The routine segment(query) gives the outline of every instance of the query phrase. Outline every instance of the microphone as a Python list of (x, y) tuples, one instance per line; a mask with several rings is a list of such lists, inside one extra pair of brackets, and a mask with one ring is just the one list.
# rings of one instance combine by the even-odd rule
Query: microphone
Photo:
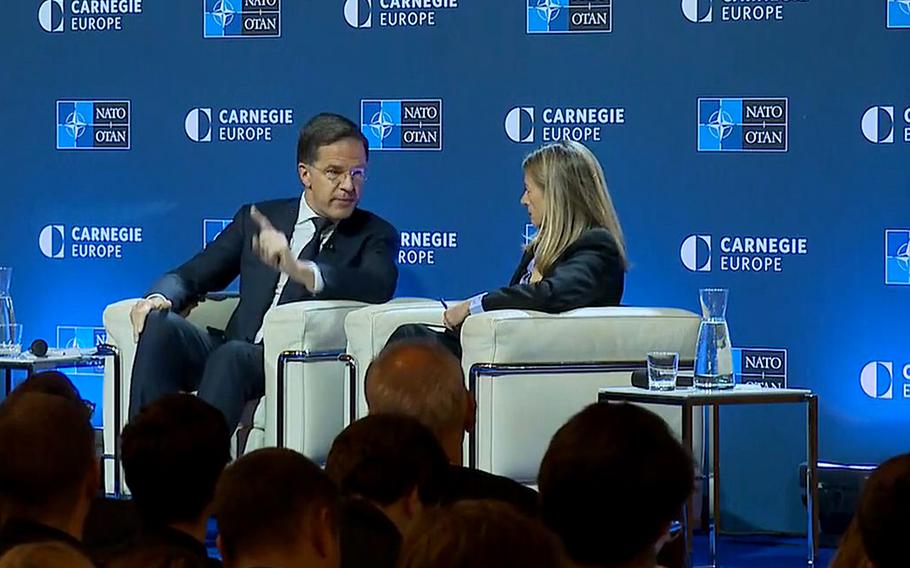
[(42, 358), (47, 356), (48, 350), (48, 345), (46, 341), (42, 339), (35, 339), (32, 343), (29, 349), (30, 352), (37, 357)]

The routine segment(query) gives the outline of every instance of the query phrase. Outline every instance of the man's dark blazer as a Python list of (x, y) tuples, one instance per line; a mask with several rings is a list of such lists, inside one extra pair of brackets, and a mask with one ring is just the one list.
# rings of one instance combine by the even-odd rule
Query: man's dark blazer
[(540, 282), (525, 284), (520, 283), (534, 254), (530, 251), (525, 252), (508, 286), (488, 293), (484, 296), (482, 303), (484, 310), (517, 309), (557, 313), (584, 307), (615, 306), (620, 304), (624, 286), (625, 267), (616, 242), (610, 232), (602, 228), (592, 228), (583, 233), (576, 241), (569, 246)]
[[(252, 237), (260, 231), (250, 216), (250, 205), (244, 205), (236, 214), (233, 220), (212, 243), (186, 263), (161, 278), (148, 293), (161, 294), (173, 302), (172, 310), (180, 313), (210, 292), (222, 290), (240, 275), (240, 301), (225, 330), (225, 338), (252, 341), (260, 327), (265, 313), (272, 303), (280, 272), (263, 263), (252, 249)], [(288, 281), (287, 302), (314, 299), (337, 299), (379, 303), (386, 302), (393, 296), (398, 276), (396, 261), (398, 246), (398, 233), (388, 222), (367, 211), (355, 209), (350, 217), (338, 223), (333, 233), (314, 260), (319, 265), (325, 288), (314, 297), (300, 283)], [(300, 197), (262, 202), (255, 205), (290, 241), (298, 215)]]

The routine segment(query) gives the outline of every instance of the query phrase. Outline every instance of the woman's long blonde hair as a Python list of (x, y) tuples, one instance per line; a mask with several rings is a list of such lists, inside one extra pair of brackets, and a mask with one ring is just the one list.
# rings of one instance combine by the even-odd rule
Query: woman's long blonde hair
[(608, 190), (601, 165), (588, 148), (577, 142), (570, 141), (549, 144), (537, 149), (525, 158), (522, 167), (531, 180), (543, 190), (546, 207), (537, 235), (528, 246), (535, 254), (535, 271), (545, 276), (568, 247), (573, 243), (588, 229), (599, 227), (606, 228), (615, 240), (623, 266), (627, 267), (624, 239), (621, 227)]

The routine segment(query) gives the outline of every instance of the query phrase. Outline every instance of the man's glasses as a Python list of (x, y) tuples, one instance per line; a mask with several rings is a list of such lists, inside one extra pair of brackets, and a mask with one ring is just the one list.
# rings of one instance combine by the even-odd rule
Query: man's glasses
[(320, 172), (331, 182), (337, 186), (343, 182), (346, 176), (350, 177), (353, 184), (358, 186), (363, 184), (366, 181), (367, 177), (365, 168), (356, 168), (346, 171), (336, 167), (330, 166), (324, 169), (309, 165), (308, 167)]

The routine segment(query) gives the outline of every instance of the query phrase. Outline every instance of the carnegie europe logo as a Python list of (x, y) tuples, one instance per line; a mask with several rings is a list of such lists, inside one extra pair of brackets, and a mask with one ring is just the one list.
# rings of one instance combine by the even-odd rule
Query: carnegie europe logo
[(420, 27), (437, 25), (437, 17), (445, 11), (453, 10), (459, 7), (458, 0), (343, 0), (343, 15), (348, 25), (357, 29), (366, 29), (374, 26), (381, 27)]
[(885, 229), (885, 252), (884, 256), (885, 272), (885, 285), (910, 285), (910, 229)]
[(204, 0), (204, 15), (203, 38), (276, 38), (281, 36), (281, 0)]
[(527, 34), (599, 33), (612, 32), (612, 0), (527, 0)]
[(400, 247), (398, 257), (398, 263), (402, 265), (436, 265), (436, 253), (458, 248), (458, 232), (426, 231), (402, 231), (400, 235)]
[(443, 112), (441, 99), (365, 99), (361, 101), (360, 118), (361, 130), (368, 141), (370, 150), (385, 151), (424, 150), (443, 150)]
[(902, 28), (910, 28), (910, 0), (885, 0), (887, 3), (887, 27), (899, 29)]
[[(710, 272), (715, 268), (724, 272), (784, 272), (784, 258), (798, 256), (808, 255), (808, 240), (804, 237), (787, 236), (775, 237), (732, 236), (725, 235), (717, 239), (708, 234), (693, 234), (684, 239), (680, 247), (680, 261), (691, 272)], [(714, 254), (713, 243), (719, 243), (719, 254)]]
[[(871, 106), (863, 114), (861, 122), (861, 130), (866, 140), (874, 144), (893, 144), (896, 138), (902, 143), (910, 143), (910, 106), (904, 109), (900, 116), (903, 120), (903, 124), (898, 124), (895, 119), (896, 114), (895, 107), (891, 106)], [(895, 136), (897, 131), (899, 135)]]
[(223, 108), (213, 111), (212, 107), (198, 107), (190, 110), (186, 115), (184, 121), (185, 133), (192, 142), (205, 143), (214, 141), (223, 142), (272, 142), (273, 132), (275, 127), (292, 127), (294, 123), (294, 111), (289, 108)]
[(682, 13), (687, 20), (693, 23), (734, 22), (783, 21), (788, 13), (796, 4), (807, 4), (811, 0), (681, 0)]
[(45, 257), (52, 259), (76, 258), (93, 259), (123, 259), (124, 246), (143, 242), (143, 227), (113, 226), (85, 226), (75, 225), (69, 228), (61, 224), (46, 225), (40, 232), (38, 242), (40, 250)]
[(45, 0), (39, 4), (38, 13), (38, 23), (45, 32), (52, 33), (62, 33), (66, 31), (81, 32), (96, 32), (123, 31), (123, 17), (142, 14), (142, 0)]
[(582, 142), (602, 140), (604, 128), (625, 125), (625, 107), (544, 107), (539, 110), (532, 106), (517, 106), (509, 110), (505, 117), (504, 126), (507, 137), (512, 141), (518, 143), (552, 142), (570, 140)]
[(786, 152), (788, 148), (788, 98), (698, 98), (698, 121), (697, 148), (698, 152)]
[(129, 150), (131, 141), (130, 114), (131, 105), (129, 100), (57, 100), (56, 105), (56, 149), (61, 150)]
[[(860, 385), (862, 390), (869, 398), (889, 400), (897, 398), (910, 399), (910, 363), (904, 364), (902, 368), (896, 368), (894, 361), (871, 361), (862, 368), (860, 375)], [(901, 374), (896, 378), (894, 373)]]

